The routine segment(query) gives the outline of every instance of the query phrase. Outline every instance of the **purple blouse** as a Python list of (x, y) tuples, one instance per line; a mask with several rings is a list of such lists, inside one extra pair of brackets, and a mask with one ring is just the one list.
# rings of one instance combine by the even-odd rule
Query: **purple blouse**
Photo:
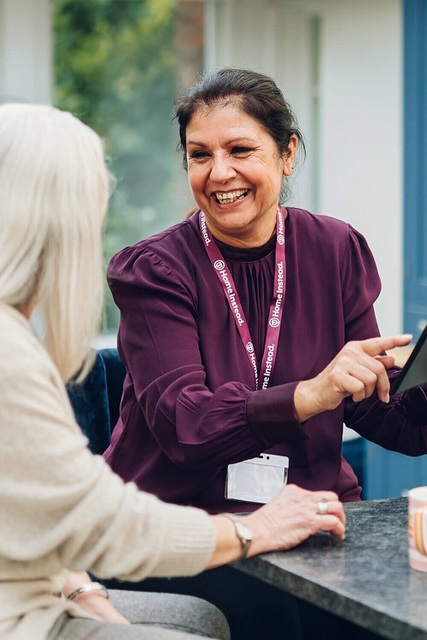
[[(118, 253), (109, 263), (108, 282), (121, 315), (118, 339), (118, 351), (127, 368), (119, 420), (105, 456), (115, 473), (167, 501), (201, 507), (211, 512), (252, 510), (254, 504), (227, 500), (224, 496), (227, 465), (267, 452), (289, 456), (289, 481), (305, 488), (335, 490), (343, 501), (358, 500), (361, 492), (354, 472), (341, 455), (343, 422), (373, 442), (408, 455), (420, 455), (427, 452), (427, 399), (421, 387), (392, 398), (390, 405), (379, 402), (376, 396), (355, 405), (349, 398), (333, 411), (325, 412), (299, 425), (295, 417), (293, 394), (298, 381), (316, 376), (333, 358), (347, 341), (380, 335), (372, 305), (382, 288), (374, 260), (364, 237), (345, 222), (293, 208), (286, 209), (286, 294), (275, 368), (267, 390), (255, 390), (253, 372), (223, 290), (205, 251), (198, 225), (198, 212), (187, 220)], [(234, 280), (248, 322), (259, 363), (264, 346), (267, 318), (273, 287), (275, 237), (263, 247), (245, 250), (218, 244)], [(397, 369), (390, 370), (390, 377), (396, 375)]]

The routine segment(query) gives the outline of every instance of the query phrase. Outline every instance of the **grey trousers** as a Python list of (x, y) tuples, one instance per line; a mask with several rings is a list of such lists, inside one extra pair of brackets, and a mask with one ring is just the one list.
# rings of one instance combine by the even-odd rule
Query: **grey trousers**
[(132, 622), (131, 626), (100, 622), (81, 618), (72, 618), (66, 614), (62, 615), (52, 629), (47, 640), (193, 640), (210, 638), (218, 640), (230, 640), (230, 631), (224, 615), (213, 605), (197, 597), (173, 594), (137, 592), (116, 590), (110, 590), (110, 599), (119, 611)]

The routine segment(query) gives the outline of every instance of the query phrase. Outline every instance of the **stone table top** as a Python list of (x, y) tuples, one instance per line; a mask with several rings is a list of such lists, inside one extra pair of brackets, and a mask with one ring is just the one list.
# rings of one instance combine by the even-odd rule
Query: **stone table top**
[(347, 520), (346, 540), (340, 541), (325, 533), (315, 535), (294, 549), (284, 552), (265, 554), (237, 564), (236, 569), (241, 570), (375, 633), (382, 637), (394, 640), (427, 640), (427, 574), (410, 568), (408, 561), (407, 520), (407, 498), (366, 501), (345, 504)]

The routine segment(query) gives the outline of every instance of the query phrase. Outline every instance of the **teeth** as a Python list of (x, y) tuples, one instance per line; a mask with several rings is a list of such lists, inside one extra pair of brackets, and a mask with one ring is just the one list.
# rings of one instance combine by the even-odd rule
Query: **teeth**
[(240, 199), (244, 198), (248, 192), (248, 190), (242, 189), (233, 192), (223, 193), (215, 192), (215, 196), (218, 202), (222, 204), (228, 204)]

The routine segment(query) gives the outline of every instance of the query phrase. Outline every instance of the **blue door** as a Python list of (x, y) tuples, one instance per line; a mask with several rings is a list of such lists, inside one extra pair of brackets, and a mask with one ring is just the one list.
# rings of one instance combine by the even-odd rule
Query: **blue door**
[(413, 334), (416, 339), (427, 322), (427, 2), (423, 0), (403, 0), (403, 28), (404, 50), (403, 75), (404, 97), (404, 140), (403, 144), (404, 206), (404, 330)]

